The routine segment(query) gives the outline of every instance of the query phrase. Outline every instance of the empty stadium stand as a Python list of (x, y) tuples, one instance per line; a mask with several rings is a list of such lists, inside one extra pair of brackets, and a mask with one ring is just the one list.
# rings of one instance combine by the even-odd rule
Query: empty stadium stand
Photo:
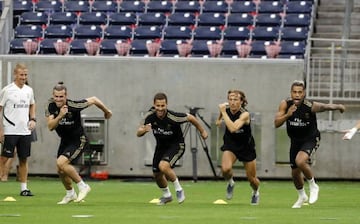
[(193, 47), (194, 56), (199, 57), (203, 52), (205, 56), (209, 54), (208, 48), (204, 51), (207, 41), (216, 41), (222, 45), (220, 57), (240, 56), (236, 43), (247, 41), (254, 45), (248, 55), (249, 57), (266, 53), (261, 44), (278, 41), (284, 48), (278, 56), (291, 55), (290, 49), (294, 49), (293, 55), (304, 57), (305, 50), (300, 50), (293, 45), (287, 46), (288, 42), (295, 43), (307, 44), (307, 39), (312, 31), (313, 1), (309, 0), (236, 0), (232, 1), (220, 0), (193, 1), (139, 0), (134, 1), (124, 0), (82, 0), (78, 1), (66, 0), (14, 0), (14, 31), (12, 48), (7, 51), (11, 54), (25, 54), (25, 50), (15, 50), (15, 43), (22, 42), (18, 39), (30, 39), (39, 43), (38, 54), (55, 53), (54, 49), (46, 46), (57, 38), (67, 41), (70, 45), (69, 54), (87, 54), (84, 49), (77, 50), (73, 48), (88, 39), (98, 41), (100, 45), (99, 55), (106, 55), (117, 54), (115, 46), (109, 47), (111, 44), (115, 45), (117, 40), (128, 40), (132, 47), (129, 55), (138, 56), (147, 55), (146, 46), (146, 41), (158, 41), (162, 45), (159, 56), (178, 56), (176, 44), (189, 40)]

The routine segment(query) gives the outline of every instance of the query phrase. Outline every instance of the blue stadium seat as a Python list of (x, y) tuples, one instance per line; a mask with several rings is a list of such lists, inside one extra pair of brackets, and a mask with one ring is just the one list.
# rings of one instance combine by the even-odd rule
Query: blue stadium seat
[(224, 26), (226, 21), (224, 14), (216, 12), (205, 12), (201, 14), (198, 17), (197, 25), (200, 26)]
[(49, 15), (50, 18), (49, 19), (50, 24), (61, 24), (65, 25), (76, 24), (78, 23), (78, 18), (75, 12), (54, 12)]
[(246, 27), (242, 27), (230, 26), (226, 28), (223, 33), (224, 39), (225, 40), (245, 40), (250, 39), (250, 30)]
[(254, 25), (254, 18), (251, 14), (247, 13), (231, 13), (227, 18), (227, 26), (245, 26)]
[(251, 42), (251, 48), (252, 46), (250, 54), (253, 55), (259, 55), (261, 56), (266, 55), (265, 45), (266, 47), (266, 45), (270, 45), (271, 41), (267, 41), (258, 40)]
[(225, 55), (238, 55), (238, 50), (237, 52), (236, 44), (237, 42), (241, 42), (242, 41), (234, 40), (225, 40), (223, 41), (223, 45), (222, 54)]
[(231, 13), (249, 13), (256, 12), (256, 6), (254, 2), (252, 1), (236, 1), (235, 3), (234, 1), (232, 5), (231, 3), (230, 9)]
[(48, 13), (58, 12), (62, 11), (63, 7), (63, 5), (60, 1), (56, 0), (43, 0), (35, 3), (34, 8), (36, 12), (50, 12)]
[(137, 18), (135, 13), (131, 12), (122, 12), (118, 13), (111, 13), (109, 16), (108, 21), (109, 25), (133, 25), (137, 24)]
[(105, 13), (103, 12), (83, 12), (79, 14), (79, 24), (86, 25), (103, 25), (107, 24), (107, 17)]
[(141, 1), (135, 0), (137, 1), (125, 1), (121, 2), (120, 7), (120, 12), (145, 12), (145, 3)]
[(258, 6), (258, 13), (278, 13), (283, 12), (284, 8), (283, 7), (283, 3), (281, 1), (277, 1), (273, 0), (274, 1), (261, 1)]
[(197, 40), (218, 40), (222, 39), (222, 32), (220, 28), (213, 26), (198, 26), (194, 31), (193, 38)]
[(107, 39), (132, 39), (133, 35), (132, 30), (129, 26), (121, 25), (111, 25), (107, 27), (106, 27), (104, 31), (104, 38)]
[(182, 42), (181, 40), (171, 39), (166, 39), (161, 42), (160, 54), (161, 52), (162, 56), (174, 56), (179, 54), (178, 50), (177, 45)]
[(33, 4), (31, 0), (13, 0), (13, 16), (17, 16), (22, 14), (24, 12), (28, 12), (33, 11)]
[(202, 6), (202, 12), (212, 12), (223, 13), (227, 13), (228, 11), (228, 4), (224, 2), (226, 1), (222, 1), (218, 0), (220, 1), (205, 1)]
[(194, 40), (192, 44), (193, 45), (192, 50), (191, 52), (193, 56), (198, 57), (199, 55), (204, 56), (209, 55), (210, 53), (208, 47), (208, 43), (212, 41), (210, 40)]
[(39, 54), (57, 54), (56, 48), (55, 47), (55, 43), (59, 42), (59, 41), (63, 42), (64, 40), (56, 38), (48, 38), (50, 39), (44, 38), (39, 44)]
[(286, 40), (297, 41), (306, 40), (308, 36), (309, 29), (306, 27), (284, 27), (280, 29), (280, 36), (281, 40)]
[(140, 26), (136, 28), (135, 27), (134, 34), (134, 39), (146, 39), (148, 40), (160, 38), (162, 37), (162, 30), (157, 26)]
[(68, 12), (89, 12), (90, 10), (90, 6), (88, 1), (81, 0), (79, 1), (65, 1), (64, 6), (64, 10)]
[(20, 15), (19, 19), (19, 23), (22, 25), (44, 25), (48, 24), (48, 16), (46, 13), (42, 12), (24, 12)]
[(42, 25), (17, 25), (19, 26), (15, 27), (14, 34), (15, 38), (27, 38), (32, 39), (39, 38), (43, 37), (43, 30), (41, 26)]
[(92, 41), (88, 39), (75, 39), (71, 41), (70, 45), (69, 54), (73, 55), (82, 54), (84, 55), (88, 53), (87, 52), (85, 45), (88, 41)]
[(155, 25), (160, 26), (165, 25), (166, 21), (166, 17), (164, 13), (160, 12), (150, 12), (146, 13), (143, 13), (139, 15), (138, 22), (139, 25)]
[(143, 56), (147, 54), (148, 54), (148, 49), (147, 51), (146, 43), (150, 40), (142, 39), (136, 39), (131, 42), (131, 47), (130, 54), (134, 56)]
[(306, 48), (306, 42), (304, 41), (281, 41), (280, 46), (281, 46), (280, 55), (291, 55), (304, 56)]
[(104, 13), (111, 12), (117, 12), (118, 10), (117, 3), (113, 1), (109, 0), (103, 1), (96, 0), (98, 1), (94, 1), (91, 7), (91, 11), (94, 12), (106, 12)]
[(256, 17), (256, 23), (255, 21), (256, 26), (265, 26), (272, 27), (270, 26), (280, 27), (282, 22), (282, 20), (281, 16), (277, 13), (261, 13), (263, 14), (258, 14)]
[(291, 1), (287, 3), (286, 8), (286, 13), (310, 13), (312, 12), (312, 8), (313, 4), (311, 1)]
[(71, 26), (69, 25), (54, 24), (54, 25), (48, 25), (44, 31), (44, 37), (47, 38), (72, 38), (73, 36), (73, 30)]
[(279, 28), (277, 27), (255, 27), (252, 32), (252, 39), (257, 40), (262, 40), (273, 41), (278, 39), (279, 37)]
[(124, 40), (118, 39), (104, 39), (100, 44), (99, 54), (102, 55), (117, 55), (117, 53), (116, 44)]
[(23, 42), (28, 40), (30, 39), (24, 38), (15, 38), (10, 41), (9, 48), (9, 54), (26, 54), (25, 48)]
[(196, 21), (196, 18), (194, 14), (190, 12), (176, 12), (174, 13), (169, 15), (168, 18), (168, 25), (179, 25), (183, 26), (185, 25), (189, 26), (191, 25), (195, 25)]
[(292, 26), (299, 27), (303, 26), (308, 27), (311, 23), (311, 18), (310, 14), (298, 13), (289, 13), (291, 14), (286, 14), (284, 18), (284, 26)]
[(190, 12), (194, 13), (196, 12), (200, 12), (201, 8), (199, 1), (176, 1), (174, 5), (174, 12)]
[(192, 31), (189, 27), (185, 26), (166, 26), (163, 31), (164, 39), (178, 39), (176, 40), (183, 39), (191, 39), (192, 37)]
[(171, 13), (173, 10), (173, 6), (171, 2), (169, 1), (163, 0), (161, 1), (150, 1), (146, 6), (146, 11), (149, 12), (154, 12)]
[(101, 38), (102, 36), (102, 30), (100, 26), (92, 25), (79, 25), (74, 28), (74, 38), (85, 39), (92, 39)]

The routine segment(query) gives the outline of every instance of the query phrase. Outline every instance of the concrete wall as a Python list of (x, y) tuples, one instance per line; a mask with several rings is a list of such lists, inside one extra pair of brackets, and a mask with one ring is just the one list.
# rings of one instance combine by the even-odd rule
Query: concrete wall
[[(107, 165), (92, 168), (95, 170), (107, 170), (111, 175), (128, 176), (151, 176), (151, 168), (145, 165), (152, 157), (154, 143), (153, 136), (149, 134), (142, 138), (137, 138), (135, 134), (143, 113), (151, 107), (153, 95), (160, 90), (168, 94), (169, 108), (177, 111), (188, 112), (187, 106), (203, 107), (199, 114), (214, 127), (213, 122), (218, 113), (217, 104), (226, 101), (226, 93), (228, 89), (235, 88), (245, 91), (249, 102), (248, 109), (256, 114), (256, 133), (258, 157), (258, 173), (260, 177), (289, 178), (291, 169), (286, 165), (276, 165), (276, 157), (276, 130), (273, 125), (273, 119), (280, 101), (289, 95), (289, 85), (293, 79), (301, 79), (304, 65), (302, 60), (262, 60), (179, 58), (122, 58), (118, 57), (24, 56), (0, 56), (3, 86), (11, 80), (12, 67), (17, 61), (28, 64), (30, 85), (34, 88), (37, 105), (38, 128), (37, 126), (38, 141), (34, 143), (30, 163), (30, 172), (34, 174), (55, 174), (55, 158), (59, 140), (55, 132), (48, 131), (44, 115), (44, 105), (51, 95), (53, 86), (60, 80), (68, 87), (69, 99), (78, 99), (96, 95), (113, 111), (113, 118), (108, 122)], [(357, 178), (360, 173), (353, 161), (356, 148), (356, 142), (341, 142), (339, 134), (326, 133), (323, 137), (319, 158), (315, 169), (322, 178)], [(176, 172), (181, 176), (194, 176), (190, 146), (190, 136), (186, 136), (187, 150)], [(197, 176), (202, 177), (209, 177), (213, 175), (206, 155), (198, 141), (197, 166)], [(221, 142), (221, 135), (217, 136), (218, 130), (213, 127), (211, 137), (206, 141), (211, 151), (212, 160), (216, 169), (216, 173), (220, 173), (218, 162), (220, 154), (217, 147)], [(94, 106), (82, 112), (87, 116), (101, 117), (102, 113)], [(244, 177), (244, 170), (238, 169), (235, 175)], [(329, 166), (329, 162), (335, 162), (337, 166)], [(338, 149), (345, 148), (347, 154)], [(281, 152), (287, 154), (287, 147)]]

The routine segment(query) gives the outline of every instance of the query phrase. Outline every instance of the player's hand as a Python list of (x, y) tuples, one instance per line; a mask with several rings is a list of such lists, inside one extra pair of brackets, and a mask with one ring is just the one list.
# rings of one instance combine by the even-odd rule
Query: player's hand
[(203, 139), (207, 139), (208, 138), (208, 134), (206, 130), (203, 130), (201, 133), (201, 135)]
[(68, 106), (66, 105), (62, 106), (60, 109), (60, 113), (59, 113), (61, 117), (64, 117), (68, 112)]
[(290, 106), (287, 112), (287, 116), (290, 116), (288, 117), (292, 116), (293, 113), (297, 110), (297, 106), (294, 104)]
[(339, 107), (340, 114), (341, 113), (343, 113), (346, 109), (344, 105), (340, 104)]
[(348, 131), (347, 132), (343, 137), (342, 139), (345, 140), (351, 140), (353, 136), (354, 136), (357, 131), (357, 128), (353, 128)]
[(112, 112), (113, 111), (109, 110), (105, 112), (104, 111), (104, 115), (105, 119), (110, 119), (112, 116)]

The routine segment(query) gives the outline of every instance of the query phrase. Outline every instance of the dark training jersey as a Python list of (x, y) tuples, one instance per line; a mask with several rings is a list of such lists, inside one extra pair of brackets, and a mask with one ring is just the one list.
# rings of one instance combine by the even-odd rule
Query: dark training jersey
[[(293, 140), (300, 140), (300, 141), (316, 137), (320, 135), (320, 133), (317, 127), (317, 122), (316, 113), (311, 111), (312, 106), (312, 102), (306, 99), (304, 99), (300, 106), (298, 106), (296, 111), (292, 115), (292, 116), (288, 118), (286, 122), (287, 132), (288, 136)], [(286, 113), (289, 108), (293, 103), (292, 99), (286, 99), (287, 106)]]
[[(252, 144), (253, 138), (252, 136), (250, 123), (248, 124), (244, 124), (240, 129), (233, 133), (230, 132), (226, 126), (225, 132), (223, 137), (224, 145), (240, 146), (244, 146), (250, 144)], [(242, 113), (247, 111), (246, 109), (242, 108), (237, 113), (233, 114), (231, 112), (229, 108), (227, 108), (226, 111), (231, 121), (235, 121), (239, 118)]]
[(151, 108), (145, 116), (144, 125), (150, 123), (152, 128), (153, 134), (155, 138), (158, 145), (166, 145), (176, 143), (184, 143), (184, 138), (181, 126), (182, 123), (188, 122), (187, 115), (186, 113), (180, 113), (169, 110), (168, 109), (165, 116), (162, 120), (156, 116), (156, 112), (154, 108)]
[[(80, 136), (84, 135), (84, 132), (81, 121), (81, 111), (89, 106), (89, 105), (86, 99), (75, 101), (68, 99), (66, 103), (68, 107), (68, 112), (60, 121), (58, 125), (55, 130), (59, 136), (63, 139), (69, 140), (76, 139), (76, 140), (80, 138)], [(47, 117), (48, 116), (52, 115), (56, 118), (59, 114), (60, 110), (56, 105), (52, 98), (50, 99), (45, 113)]]

